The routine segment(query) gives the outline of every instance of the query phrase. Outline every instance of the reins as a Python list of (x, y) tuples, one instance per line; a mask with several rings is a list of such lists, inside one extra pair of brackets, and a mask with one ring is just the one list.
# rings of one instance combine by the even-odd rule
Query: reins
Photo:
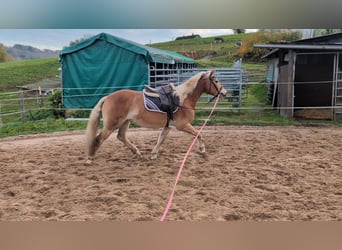
[(186, 161), (194, 145), (201, 133), (203, 129), (204, 128), (211, 117), (217, 105), (220, 98), (217, 98), (208, 117), (203, 124), (196, 135), (188, 149), (184, 157), (179, 169), (174, 185), (167, 204), (164, 211), (160, 221), (164, 221), (166, 217), (171, 206), (174, 195), (176, 188), (177, 184), (179, 180)]
[(180, 105), (176, 105), (177, 107), (187, 109), (196, 110), (196, 108), (188, 107)]

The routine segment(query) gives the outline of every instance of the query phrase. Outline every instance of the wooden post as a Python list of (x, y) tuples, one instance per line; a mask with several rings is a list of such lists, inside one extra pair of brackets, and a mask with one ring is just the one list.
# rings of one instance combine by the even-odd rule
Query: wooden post
[(21, 114), (22, 122), (25, 123), (26, 123), (26, 114), (24, 100), (24, 93), (22, 92), (20, 92), (20, 104)]
[(295, 69), (294, 58), (294, 51), (290, 49), (288, 53), (288, 59), (287, 78), (287, 83), (288, 81), (287, 88), (287, 101), (286, 101), (288, 109), (286, 111), (286, 116), (291, 118), (293, 117), (294, 107), (294, 73)]

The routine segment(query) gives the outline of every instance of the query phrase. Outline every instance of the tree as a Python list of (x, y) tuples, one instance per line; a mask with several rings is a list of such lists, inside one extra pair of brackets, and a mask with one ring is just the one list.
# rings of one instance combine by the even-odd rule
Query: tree
[(338, 33), (342, 32), (342, 29), (314, 29), (313, 32), (313, 37), (315, 37), (327, 35), (331, 34)]
[(245, 33), (246, 30), (244, 29), (233, 29), (234, 34), (240, 34)]
[(260, 60), (260, 57), (268, 52), (268, 49), (258, 48), (254, 48), (253, 44), (259, 44), (273, 42), (285, 42), (290, 41), (297, 40), (301, 38), (301, 33), (299, 32), (279, 32), (275, 33), (262, 31), (258, 31), (260, 32), (253, 33), (247, 36), (242, 40), (241, 45), (237, 53), (238, 56), (248, 60), (256, 61)]
[(2, 46), (4, 45), (0, 43), (0, 62), (5, 62), (12, 61), (13, 59), (7, 52), (4, 46)]
[(77, 44), (86, 40), (90, 38), (92, 36), (88, 34), (84, 35), (83, 37), (70, 42), (69, 45), (70, 46)]

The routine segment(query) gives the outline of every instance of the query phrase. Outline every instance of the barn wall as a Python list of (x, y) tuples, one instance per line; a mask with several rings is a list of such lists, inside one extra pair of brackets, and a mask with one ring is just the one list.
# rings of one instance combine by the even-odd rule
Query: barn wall
[(338, 53), (337, 55), (336, 70), (336, 79), (334, 93), (335, 94), (334, 99), (335, 99), (333, 105), (335, 106), (334, 111), (334, 115), (333, 115), (335, 120), (342, 120), (342, 53)]
[(294, 52), (290, 50), (288, 54), (288, 62), (279, 66), (279, 71), (277, 89), (277, 106), (281, 115), (289, 117), (293, 117), (293, 86), (294, 64)]
[(279, 68), (279, 77), (277, 91), (277, 108), (278, 108), (281, 115), (286, 116), (287, 116), (287, 110), (283, 108), (287, 108), (288, 107), (287, 98), (288, 94), (289, 96), (287, 82), (288, 77), (287, 74), (289, 66), (288, 65), (284, 65)]

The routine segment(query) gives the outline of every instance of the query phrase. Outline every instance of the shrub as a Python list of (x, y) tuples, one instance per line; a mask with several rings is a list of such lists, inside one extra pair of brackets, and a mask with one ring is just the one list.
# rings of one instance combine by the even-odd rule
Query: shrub
[(90, 114), (91, 110), (77, 110), (73, 112), (70, 116), (70, 117), (75, 118), (88, 118)]
[(261, 56), (267, 53), (269, 50), (265, 48), (254, 48), (253, 44), (260, 44), (274, 42), (284, 42), (296, 40), (300, 39), (302, 33), (298, 32), (278, 32), (276, 33), (260, 31), (261, 32), (257, 32), (245, 37), (242, 41), (242, 42), (241, 46), (237, 52), (237, 55), (247, 60), (254, 61), (260, 61)]
[(53, 108), (53, 114), (55, 117), (56, 118), (65, 118), (65, 110), (63, 109), (62, 98), (62, 92), (61, 90), (57, 90), (52, 92), (49, 94), (49, 99), (50, 103)]

